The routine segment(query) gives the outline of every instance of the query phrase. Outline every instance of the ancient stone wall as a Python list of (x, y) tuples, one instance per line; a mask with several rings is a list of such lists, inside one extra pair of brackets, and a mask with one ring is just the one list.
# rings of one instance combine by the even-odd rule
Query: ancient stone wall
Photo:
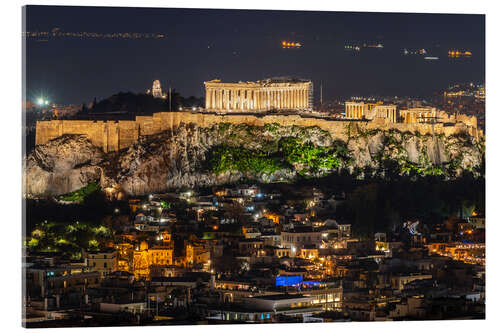
[(422, 134), (443, 134), (447, 136), (464, 131), (475, 137), (482, 135), (474, 121), (468, 118), (456, 119), (460, 121), (453, 124), (395, 123), (379, 118), (372, 121), (352, 120), (334, 120), (299, 116), (301, 115), (252, 115), (240, 114), (220, 115), (212, 113), (178, 112), (162, 112), (147, 116), (137, 116), (135, 121), (105, 121), (63, 120), (38, 121), (36, 128), (36, 145), (43, 144), (55, 138), (65, 134), (80, 134), (87, 135), (94, 145), (102, 148), (104, 152), (116, 151), (128, 147), (138, 140), (139, 136), (149, 135), (176, 128), (182, 123), (186, 124), (193, 123), (201, 127), (210, 127), (218, 123), (246, 124), (258, 126), (275, 123), (284, 126), (316, 126), (329, 132), (334, 139), (346, 140), (349, 132), (354, 135), (357, 129), (368, 130), (375, 129), (386, 130), (395, 129), (403, 132), (408, 131), (413, 133), (418, 132)]

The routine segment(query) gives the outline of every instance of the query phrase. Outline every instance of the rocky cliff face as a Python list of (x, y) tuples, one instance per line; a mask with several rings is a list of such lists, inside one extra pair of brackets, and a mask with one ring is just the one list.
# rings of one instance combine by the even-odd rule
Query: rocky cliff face
[(42, 195), (56, 195), (70, 192), (78, 189), (86, 185), (92, 181), (99, 180), (102, 172), (101, 164), (104, 160), (104, 155), (100, 149), (93, 146), (91, 142), (84, 136), (72, 135), (66, 135), (55, 139), (44, 145), (39, 145), (29, 154), (25, 160), (25, 170), (24, 174), (25, 190), (27, 194)]
[(484, 154), (484, 143), (466, 135), (449, 137), (429, 135), (425, 136), (393, 131), (350, 131), (346, 141), (331, 137), (329, 133), (316, 127), (307, 127), (268, 125), (261, 127), (245, 125), (233, 125), (222, 123), (207, 129), (186, 124), (173, 131), (144, 137), (127, 149), (113, 154), (105, 154), (84, 136), (74, 135), (65, 135), (38, 146), (25, 158), (25, 191), (31, 195), (57, 195), (71, 192), (97, 179), (103, 187), (130, 195), (138, 195), (178, 188), (221, 184), (234, 182), (244, 177), (261, 181), (292, 180), (298, 176), (317, 177), (344, 169), (362, 178), (368, 171), (383, 177), (387, 170), (387, 163), (391, 162), (399, 174), (415, 175), (441, 174), (445, 177), (455, 177), (465, 170), (477, 173)]

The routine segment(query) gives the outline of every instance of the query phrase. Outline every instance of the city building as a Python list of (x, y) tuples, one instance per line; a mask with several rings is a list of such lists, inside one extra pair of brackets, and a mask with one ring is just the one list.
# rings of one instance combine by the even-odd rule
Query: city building
[(149, 248), (147, 242), (144, 241), (140, 243), (139, 249), (135, 250), (133, 256), (133, 273), (137, 279), (143, 278), (150, 279), (150, 274), (151, 266), (168, 266), (173, 264), (173, 248), (169, 245), (159, 245)]
[(320, 247), (322, 243), (322, 231), (315, 231), (311, 228), (307, 227), (299, 227), (292, 230), (284, 231), (281, 234), (281, 247), (291, 249), (291, 256), (301, 256), (301, 249), (308, 245), (312, 245), (316, 248)]
[(102, 274), (106, 274), (118, 270), (118, 255), (115, 249), (109, 248), (111, 249), (107, 249), (99, 251), (84, 251), (84, 257), (90, 270), (99, 272)]

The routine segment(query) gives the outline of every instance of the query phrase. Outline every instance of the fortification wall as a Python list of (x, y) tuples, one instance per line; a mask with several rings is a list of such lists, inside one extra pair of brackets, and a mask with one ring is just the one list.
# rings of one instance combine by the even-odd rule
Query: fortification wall
[(78, 134), (87, 135), (93, 144), (102, 148), (104, 152), (116, 151), (128, 147), (138, 140), (139, 136), (150, 135), (177, 128), (181, 123), (187, 124), (194, 123), (202, 127), (210, 127), (218, 123), (246, 124), (258, 126), (275, 123), (284, 126), (316, 126), (327, 131), (336, 139), (347, 140), (349, 126), (350, 133), (354, 134), (357, 128), (365, 130), (377, 129), (384, 130), (396, 129), (403, 132), (408, 131), (413, 133), (428, 134), (443, 134), (447, 136), (464, 131), (475, 137), (482, 134), (472, 122), (466, 119), (447, 127), (442, 123), (433, 124), (403, 123), (393, 123), (379, 118), (372, 121), (353, 121), (335, 120), (307, 117), (303, 117), (299, 115), (267, 115), (263, 116), (240, 114), (223, 115), (202, 113), (184, 112), (162, 112), (147, 116), (137, 116), (135, 121), (105, 121), (63, 120), (38, 121), (36, 128), (36, 144), (43, 144), (55, 138), (65, 134)]

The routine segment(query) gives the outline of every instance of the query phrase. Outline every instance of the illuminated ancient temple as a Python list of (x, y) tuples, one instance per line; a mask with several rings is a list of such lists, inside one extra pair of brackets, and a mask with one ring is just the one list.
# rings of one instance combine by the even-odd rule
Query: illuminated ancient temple
[(217, 112), (259, 112), (273, 110), (312, 110), (313, 103), (312, 92), (312, 82), (305, 80), (281, 78), (251, 82), (224, 83), (219, 80), (215, 80), (204, 82), (206, 93), (206, 110)]

